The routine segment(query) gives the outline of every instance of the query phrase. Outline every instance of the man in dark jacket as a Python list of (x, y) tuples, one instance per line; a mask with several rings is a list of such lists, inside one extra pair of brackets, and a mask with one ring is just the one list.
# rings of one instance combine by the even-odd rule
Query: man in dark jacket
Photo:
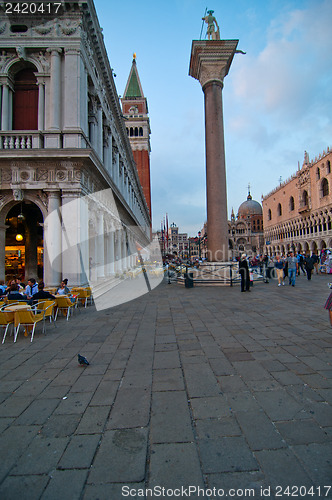
[(45, 282), (41, 281), (38, 284), (38, 292), (34, 294), (32, 298), (29, 302), (30, 305), (34, 304), (38, 302), (38, 300), (43, 300), (41, 299), (48, 300), (55, 300), (55, 297), (47, 291), (44, 291)]
[(304, 264), (308, 280), (311, 280), (311, 275), (312, 271), (314, 268), (314, 259), (308, 255), (307, 255), (305, 259), (305, 260)]
[(22, 294), (18, 292), (19, 288), (18, 285), (15, 283), (11, 284), (9, 292), (7, 296), (8, 300), (10, 300), (23, 301), (21, 300), (27, 301), (27, 295)]

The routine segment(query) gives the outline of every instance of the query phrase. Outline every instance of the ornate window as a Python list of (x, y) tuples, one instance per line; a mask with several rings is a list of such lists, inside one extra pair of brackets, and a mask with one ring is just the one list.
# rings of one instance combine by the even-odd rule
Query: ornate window
[(328, 182), (326, 178), (323, 178), (321, 184), (321, 189), (322, 197), (328, 196), (329, 194), (329, 186)]
[(320, 178), (320, 169), (321, 168), (317, 167), (316, 172), (316, 179), (319, 180)]
[(295, 207), (294, 197), (292, 196), (291, 195), (289, 202), (289, 211), (294, 211)]
[(331, 172), (331, 164), (329, 160), (328, 159), (326, 166), (326, 170), (327, 174), (330, 174)]
[(271, 220), (272, 216), (271, 209), (269, 209), (268, 212), (268, 220)]
[(29, 68), (25, 68), (15, 74), (14, 85), (13, 110), (13, 130), (38, 130), (38, 89), (37, 80), (33, 69)]
[(280, 203), (279, 203), (277, 208), (277, 212), (278, 216), (281, 216), (282, 214), (282, 208)]

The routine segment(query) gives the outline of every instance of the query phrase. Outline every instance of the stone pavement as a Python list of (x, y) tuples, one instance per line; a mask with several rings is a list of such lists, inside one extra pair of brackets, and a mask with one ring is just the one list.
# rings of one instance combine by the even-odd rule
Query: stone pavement
[[(156, 489), (147, 498), (193, 498), (249, 497), (262, 498), (332, 498), (332, 455), (331, 451), (332, 429), (332, 337), (328, 314), (322, 307), (329, 293), (327, 276), (314, 276), (310, 283), (303, 276), (297, 279), (296, 287), (277, 287), (276, 282), (255, 284), (251, 293), (240, 293), (239, 287), (197, 287), (190, 289), (164, 282), (148, 295), (114, 308), (98, 312), (91, 306), (67, 321), (59, 317), (56, 329), (49, 324), (46, 337), (38, 331), (33, 342), (21, 335), (15, 345), (10, 336), (0, 350), (0, 499), (116, 500), (124, 498), (144, 498), (144, 488)], [(77, 353), (87, 357), (91, 364), (84, 369), (77, 365)]]

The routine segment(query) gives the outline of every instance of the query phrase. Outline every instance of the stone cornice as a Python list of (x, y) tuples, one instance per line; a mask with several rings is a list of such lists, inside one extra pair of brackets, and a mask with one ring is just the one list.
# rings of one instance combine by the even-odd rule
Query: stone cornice
[(239, 40), (215, 40), (205, 41), (195, 40), (192, 42), (191, 61), (190, 59), (189, 75), (198, 80), (199, 80), (203, 88), (209, 82), (215, 81), (223, 83), (223, 79), (227, 75), (234, 56), (238, 41)]

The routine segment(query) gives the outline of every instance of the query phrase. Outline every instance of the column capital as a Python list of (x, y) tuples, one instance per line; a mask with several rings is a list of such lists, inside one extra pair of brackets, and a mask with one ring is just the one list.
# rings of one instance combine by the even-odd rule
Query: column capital
[(52, 48), (48, 48), (47, 47), (46, 52), (51, 54), (52, 55), (61, 55), (62, 53), (62, 48), (50, 47)]
[(223, 80), (228, 73), (233, 59), (238, 42), (238, 40), (195, 40), (192, 42), (191, 61), (190, 59), (189, 75), (200, 81), (202, 88), (209, 82), (219, 82), (223, 85)]

